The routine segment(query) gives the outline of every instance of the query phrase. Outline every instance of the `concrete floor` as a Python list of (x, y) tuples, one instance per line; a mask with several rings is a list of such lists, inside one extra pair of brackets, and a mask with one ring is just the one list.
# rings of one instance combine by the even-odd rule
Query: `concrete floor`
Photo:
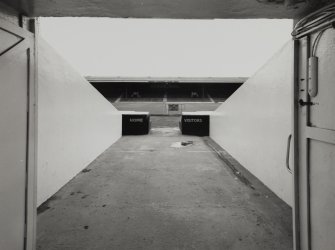
[[(64, 249), (79, 250), (136, 249), (155, 250), (164, 249), (169, 250), (176, 249), (234, 249), (238, 250), (249, 249), (280, 249), (287, 250), (292, 248), (291, 209), (253, 177), (249, 180), (253, 185), (245, 185), (221, 159), (206, 144), (207, 138), (180, 135), (177, 128), (152, 128), (152, 134), (145, 136), (125, 136), (107, 150), (44, 204), (39, 209), (38, 222), (37, 249), (46, 250)], [(194, 144), (179, 147), (181, 141), (190, 141)], [(175, 118), (167, 118), (173, 123)]]
[(179, 121), (181, 120), (181, 116), (152, 116), (152, 115), (150, 116), (151, 126), (153, 128), (160, 128), (169, 127), (174, 128), (179, 127)]

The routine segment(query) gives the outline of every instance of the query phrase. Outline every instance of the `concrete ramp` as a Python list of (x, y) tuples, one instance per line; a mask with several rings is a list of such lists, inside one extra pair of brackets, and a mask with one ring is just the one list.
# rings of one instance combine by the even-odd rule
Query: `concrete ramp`
[(292, 250), (292, 236), (291, 209), (255, 178), (251, 179), (252, 187), (243, 183), (207, 144), (206, 137), (189, 136), (181, 135), (177, 128), (157, 127), (149, 135), (137, 136), (124, 136), (101, 155), (83, 171), (61, 189), (40, 212), (38, 216), (37, 249), (101, 250), (106, 249), (129, 250), (137, 249), (154, 250), (189, 249), (236, 250), (267, 249)]

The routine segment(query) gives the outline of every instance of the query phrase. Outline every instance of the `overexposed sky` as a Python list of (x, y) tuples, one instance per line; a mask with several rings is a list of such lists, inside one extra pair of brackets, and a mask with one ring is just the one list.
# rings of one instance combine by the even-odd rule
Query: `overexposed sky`
[(245, 19), (233, 20), (229, 19), (201, 20), (138, 19), (86, 18), (40, 18), (40, 34), (46, 40), (84, 76), (94, 76), (185, 77), (218, 77), (251, 76), (277, 51), (289, 40), (293, 24), (292, 20), (256, 19)]

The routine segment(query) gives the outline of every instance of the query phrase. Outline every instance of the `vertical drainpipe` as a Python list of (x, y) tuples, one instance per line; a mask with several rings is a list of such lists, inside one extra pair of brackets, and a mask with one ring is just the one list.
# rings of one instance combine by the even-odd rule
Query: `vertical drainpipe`
[(27, 194), (26, 215), (27, 219), (26, 223), (26, 235), (25, 250), (36, 250), (36, 244), (37, 210), (37, 149), (38, 138), (37, 137), (37, 127), (38, 123), (37, 116), (38, 80), (38, 27), (39, 27), (37, 18), (29, 18), (25, 17), (21, 20), (26, 20), (26, 24), (25, 27), (29, 32), (33, 33), (32, 40), (32, 47), (33, 53), (30, 54), (33, 69), (31, 70), (29, 92), (29, 135), (29, 139), (28, 141), (29, 145), (28, 149), (29, 149), (28, 155), (29, 168), (27, 173), (28, 177), (27, 182)]
[[(292, 124), (293, 146), (294, 150), (293, 153), (294, 157), (293, 170), (293, 198), (294, 196), (293, 205), (293, 242), (294, 250), (301, 250), (300, 241), (300, 222), (299, 191), (299, 152), (298, 145), (299, 147), (298, 136), (298, 113), (299, 109), (298, 105), (299, 93), (299, 56), (300, 40), (293, 40), (293, 47), (293, 77), (292, 112)], [(298, 20), (294, 20), (294, 25), (295, 25)]]

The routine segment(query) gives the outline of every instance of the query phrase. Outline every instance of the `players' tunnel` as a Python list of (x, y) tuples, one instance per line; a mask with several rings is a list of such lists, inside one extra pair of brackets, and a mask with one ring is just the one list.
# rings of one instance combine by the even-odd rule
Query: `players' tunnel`
[[(0, 249), (261, 249), (333, 249), (335, 224), (332, 212), (334, 207), (334, 119), (333, 110), (334, 24), (335, 10), (332, 1), (302, 1), (298, 0), (268, 1), (214, 1), (205, 4), (198, 0), (176, 3), (121, 1), (85, 1), (85, 7), (81, 1), (0, 1), (0, 146)], [(250, 78), (195, 77), (105, 77), (83, 77), (45, 41), (39, 37), (39, 16), (86, 16), (189, 19), (236, 18), (289, 18), (295, 20), (291, 39)], [(122, 136), (123, 118), (128, 116), (134, 124), (146, 123), (146, 129), (131, 135)], [(203, 123), (207, 124), (207, 133), (196, 133), (194, 128)]]

